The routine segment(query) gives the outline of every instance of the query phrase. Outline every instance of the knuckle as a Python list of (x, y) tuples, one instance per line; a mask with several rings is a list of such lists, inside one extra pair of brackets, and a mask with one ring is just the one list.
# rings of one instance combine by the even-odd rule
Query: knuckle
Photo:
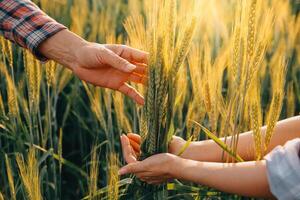
[(119, 48), (123, 50), (127, 48), (129, 46), (122, 44), (118, 46), (120, 47)]

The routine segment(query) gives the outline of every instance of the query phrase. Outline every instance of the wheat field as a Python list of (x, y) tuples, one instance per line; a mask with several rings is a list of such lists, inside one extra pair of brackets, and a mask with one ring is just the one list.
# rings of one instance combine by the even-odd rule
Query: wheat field
[[(1, 37), (0, 72), (0, 199), (26, 200), (59, 200), (84, 199), (88, 200), (105, 199), (113, 200), (120, 199), (245, 199), (234, 194), (226, 194), (211, 188), (177, 180), (158, 186), (152, 186), (141, 182), (133, 176), (118, 177), (118, 169), (125, 163), (122, 157), (120, 143), (120, 134), (132, 132), (139, 133), (143, 139), (141, 159), (157, 153), (167, 152), (168, 145), (173, 135), (180, 136), (189, 141), (212, 139), (224, 149), (230, 156), (226, 158), (227, 162), (242, 162), (243, 158), (236, 153), (240, 133), (253, 129), (256, 157), (257, 161), (262, 159), (270, 142), (276, 121), (300, 114), (300, 4), (298, 0), (166, 0), (34, 0), (46, 13), (68, 27), (72, 31), (91, 42), (125, 44), (149, 52), (148, 77), (146, 86), (134, 85), (144, 94), (146, 102), (144, 106), (139, 106), (126, 97), (117, 92), (92, 86), (81, 81), (65, 68), (54, 62), (41, 63), (29, 53)], [(225, 144), (217, 138), (233, 136), (231, 144)], [(262, 138), (260, 128), (267, 124), (266, 136)], [(181, 151), (187, 148), (188, 144)]]

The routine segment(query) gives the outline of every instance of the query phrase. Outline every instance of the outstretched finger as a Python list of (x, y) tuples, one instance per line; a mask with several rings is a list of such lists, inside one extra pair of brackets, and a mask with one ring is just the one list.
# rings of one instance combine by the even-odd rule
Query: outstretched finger
[(124, 72), (128, 73), (133, 72), (136, 68), (136, 66), (130, 63), (130, 62), (123, 58), (118, 55), (112, 51), (108, 49), (103, 49), (100, 56), (99, 55), (100, 59), (99, 60), (105, 64), (109, 65), (112, 67)]
[(118, 90), (119, 91), (122, 93), (126, 95), (132, 99), (139, 104), (142, 105), (144, 104), (144, 99), (142, 95), (134, 88), (126, 83), (122, 85)]
[(144, 51), (140, 50), (124, 45), (106, 45), (107, 49), (108, 48), (119, 55), (123, 58), (131, 62), (145, 63), (146, 64), (148, 63), (148, 59), (149, 53), (148, 53)]

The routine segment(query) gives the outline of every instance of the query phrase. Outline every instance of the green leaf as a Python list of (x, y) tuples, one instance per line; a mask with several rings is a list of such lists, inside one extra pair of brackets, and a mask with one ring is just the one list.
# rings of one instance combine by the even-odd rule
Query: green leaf
[(193, 137), (195, 136), (191, 136), (180, 150), (178, 154), (178, 156), (181, 156), (184, 152), (189, 146), (193, 140)]
[(235, 152), (227, 145), (215, 135), (210, 131), (206, 128), (197, 122), (193, 120), (190, 120), (202, 129), (208, 137), (218, 144), (218, 145), (232, 157), (237, 161), (240, 162), (244, 162), (244, 160)]

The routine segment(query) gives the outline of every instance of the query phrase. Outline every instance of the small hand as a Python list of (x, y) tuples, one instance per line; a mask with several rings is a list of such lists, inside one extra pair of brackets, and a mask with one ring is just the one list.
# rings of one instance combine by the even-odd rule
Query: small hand
[[(140, 163), (137, 159), (140, 154), (141, 137), (136, 134), (131, 133), (127, 134), (127, 136), (123, 134), (121, 137), (121, 141), (124, 159), (129, 165), (135, 163)], [(171, 178), (171, 176), (167, 175), (168, 174), (151, 177), (143, 177), (142, 174), (136, 174), (138, 178), (139, 178), (143, 181), (153, 184), (159, 184), (165, 182)], [(172, 154), (178, 153), (186, 141), (179, 137), (175, 136), (173, 136), (173, 138), (169, 146), (169, 152)], [(164, 160), (159, 158), (158, 161), (158, 166), (160, 166), (163, 164)], [(141, 162), (151, 162), (151, 158), (149, 158)], [(169, 153), (167, 157), (171, 155)], [(162, 153), (162, 157), (164, 157)], [(149, 159), (150, 161), (147, 160)]]
[(123, 154), (124, 159), (126, 162), (127, 163), (132, 163), (136, 162), (138, 157), (140, 154), (140, 148), (141, 138), (139, 135), (130, 133), (126, 135), (123, 134), (121, 137), (121, 142)]
[(176, 163), (180, 158), (172, 154), (166, 153), (161, 153), (163, 154), (158, 154), (150, 157), (142, 161), (137, 161), (133, 159), (132, 162), (125, 166), (119, 170), (119, 174), (122, 175), (133, 173), (134, 174), (140, 179), (145, 182), (149, 184), (160, 184), (169, 180), (170, 179), (174, 178), (173, 175), (172, 166), (176, 165)]
[[(121, 137), (122, 148), (123, 152), (123, 156), (126, 162), (129, 163), (136, 161), (141, 152), (140, 153), (141, 138), (139, 135), (132, 133), (130, 133), (126, 135), (123, 134)], [(177, 155), (182, 147), (186, 142), (185, 140), (179, 137), (175, 136), (173, 136), (171, 141), (169, 145), (169, 153), (176, 155)]]

